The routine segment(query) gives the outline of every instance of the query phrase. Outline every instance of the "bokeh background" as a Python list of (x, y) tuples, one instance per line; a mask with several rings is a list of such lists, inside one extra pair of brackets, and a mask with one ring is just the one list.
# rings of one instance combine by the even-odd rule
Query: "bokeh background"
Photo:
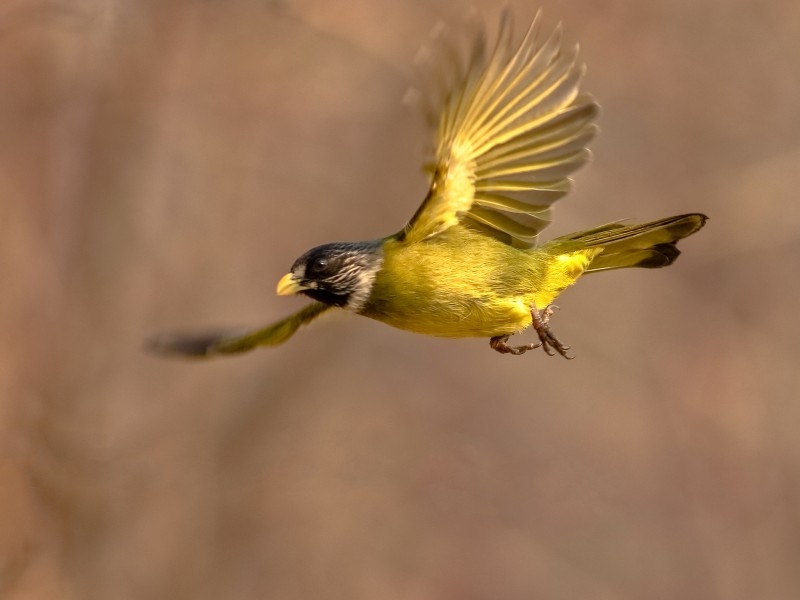
[[(500, 4), (486, 1), (306, 0), (3, 0), (0, 14), (0, 597), (11, 599), (256, 598), (379, 599), (791, 599), (800, 597), (800, 329), (797, 311), (800, 267), (800, 4), (794, 0), (541, 1), (549, 27), (561, 21), (589, 68), (585, 85), (604, 105), (593, 164), (578, 174), (576, 192), (560, 203), (547, 237), (621, 218), (648, 219), (695, 210), (712, 216), (705, 230), (683, 243), (683, 257), (669, 270), (616, 272), (584, 279), (562, 297), (553, 327), (577, 352), (573, 362), (535, 352), (517, 359), (491, 352), (485, 340), (451, 341), (420, 337), (347, 315), (327, 318), (281, 347), (208, 362), (165, 361), (142, 353), (142, 340), (156, 331), (220, 324), (260, 325), (302, 306), (302, 300), (275, 297), (275, 283), (299, 254), (317, 243), (379, 236), (400, 228), (426, 191), (420, 165), (426, 138), (419, 118), (400, 101), (413, 76), (413, 58), (437, 20), (456, 23), (473, 7), (495, 28)], [(511, 1), (520, 28), (535, 15), (537, 3)]]

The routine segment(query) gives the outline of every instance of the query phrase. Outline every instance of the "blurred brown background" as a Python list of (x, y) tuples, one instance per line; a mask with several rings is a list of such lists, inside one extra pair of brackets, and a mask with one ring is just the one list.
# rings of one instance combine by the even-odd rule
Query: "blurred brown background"
[[(800, 597), (800, 446), (798, 278), (800, 271), (800, 2), (759, 0), (541, 1), (549, 27), (564, 20), (567, 41), (579, 41), (589, 70), (585, 85), (604, 105), (593, 165), (578, 174), (576, 192), (560, 204), (548, 237), (619, 218), (649, 219), (693, 210), (712, 216), (705, 231), (681, 244), (685, 255), (670, 270), (617, 272), (585, 279), (561, 298), (554, 328), (579, 356), (570, 362), (535, 352), (519, 359), (492, 353), (486, 340), (449, 341), (419, 337), (343, 314), (302, 332), (284, 347), (203, 363), (158, 360), (141, 352), (142, 339), (158, 330), (218, 324), (262, 324), (303, 304), (274, 296), (274, 284), (301, 252), (318, 243), (378, 236), (397, 230), (414, 211), (426, 188), (419, 166), (425, 141), (417, 116), (401, 104), (416, 52), (437, 20), (456, 22), (474, 5), (495, 28), (499, 6), (489, 1), (261, 0), (5, 0), (0, 6), (0, 595), (8, 599), (248, 598), (481, 599), (787, 599)], [(511, 2), (520, 27), (535, 15), (537, 3)]]

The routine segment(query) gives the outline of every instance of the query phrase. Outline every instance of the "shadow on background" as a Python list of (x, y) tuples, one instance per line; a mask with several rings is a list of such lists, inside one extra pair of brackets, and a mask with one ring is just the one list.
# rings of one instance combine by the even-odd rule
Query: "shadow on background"
[[(554, 327), (579, 355), (570, 362), (536, 353), (517, 358), (495, 355), (484, 340), (447, 341), (418, 337), (344, 314), (307, 329), (282, 348), (200, 364), (158, 360), (141, 353), (142, 339), (158, 330), (219, 324), (259, 324), (282, 316), (303, 302), (274, 297), (274, 284), (302, 251), (321, 242), (376, 237), (397, 230), (415, 209), (427, 185), (419, 167), (426, 139), (417, 118), (399, 102), (412, 74), (412, 58), (438, 18), (456, 23), (471, 5), (496, 22), (495, 2), (161, 1), (85, 0), (62, 2), (9, 0), (0, 7), (0, 409), (0, 596), (6, 598), (482, 598), (707, 599), (793, 598), (800, 596), (797, 397), (800, 146), (800, 9), (797, 2), (543, 2), (547, 23), (565, 22), (567, 40), (580, 41), (589, 89), (604, 107), (594, 163), (577, 175), (577, 192), (561, 202), (547, 237), (621, 218), (648, 219), (695, 210), (712, 216), (707, 229), (683, 243), (684, 256), (669, 270), (612, 273), (584, 279), (564, 296)], [(520, 27), (537, 7), (512, 1)]]

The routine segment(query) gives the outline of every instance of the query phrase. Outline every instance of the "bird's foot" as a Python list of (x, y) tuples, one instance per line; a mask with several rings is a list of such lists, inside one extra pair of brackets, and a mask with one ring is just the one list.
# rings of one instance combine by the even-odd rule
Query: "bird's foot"
[(497, 336), (490, 338), (490, 344), (491, 348), (503, 354), (521, 355), (530, 350), (538, 347), (542, 345), (541, 343), (531, 343), (519, 346), (510, 346), (507, 342), (510, 337), (510, 333), (505, 335)]
[(567, 354), (570, 347), (565, 345), (554, 335), (549, 326), (549, 320), (557, 306), (550, 304), (544, 310), (540, 311), (534, 305), (531, 308), (532, 323), (541, 343), (535, 346), (541, 346), (548, 355), (553, 356), (556, 352), (567, 359), (572, 359), (576, 357)]
[(540, 347), (549, 355), (553, 356), (556, 352), (568, 360), (575, 357), (568, 354), (569, 347), (562, 343), (552, 332), (548, 324), (550, 318), (558, 307), (551, 304), (540, 311), (535, 306), (531, 307), (532, 324), (539, 338), (539, 343), (531, 343), (519, 346), (512, 346), (508, 344), (510, 333), (490, 338), (490, 347), (496, 351), (504, 354), (521, 355), (530, 350)]

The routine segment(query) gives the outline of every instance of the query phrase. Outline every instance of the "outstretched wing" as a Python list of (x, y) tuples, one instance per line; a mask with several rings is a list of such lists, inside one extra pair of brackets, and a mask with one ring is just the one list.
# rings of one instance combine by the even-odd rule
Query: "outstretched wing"
[(584, 68), (576, 63), (577, 47), (562, 50), (560, 26), (544, 41), (539, 33), (540, 15), (535, 18), (519, 47), (512, 46), (512, 27), (509, 13), (504, 12), (496, 43), (491, 53), (487, 53), (485, 37), (481, 34), (477, 36), (465, 65), (461, 66), (457, 49), (446, 43), (442, 57), (452, 59), (432, 75), (443, 90), (440, 101), (434, 100), (425, 108), (429, 123), (436, 133), (433, 165), (433, 180), (427, 197), (399, 236), (412, 243), (433, 236), (460, 222), (481, 224), (483, 230), (514, 246), (527, 247), (535, 245), (537, 235), (550, 221), (550, 205), (570, 191), (572, 181), (567, 177), (585, 163), (591, 155), (585, 147), (598, 130), (593, 123), (599, 108), (589, 94), (578, 94)]
[(299, 327), (310, 322), (326, 311), (334, 307), (317, 302), (315, 302), (282, 320), (265, 327), (254, 330), (230, 329), (191, 333), (170, 333), (157, 336), (149, 340), (146, 345), (147, 349), (158, 354), (202, 358), (214, 355), (242, 353), (260, 346), (269, 346), (280, 345), (292, 337)]

